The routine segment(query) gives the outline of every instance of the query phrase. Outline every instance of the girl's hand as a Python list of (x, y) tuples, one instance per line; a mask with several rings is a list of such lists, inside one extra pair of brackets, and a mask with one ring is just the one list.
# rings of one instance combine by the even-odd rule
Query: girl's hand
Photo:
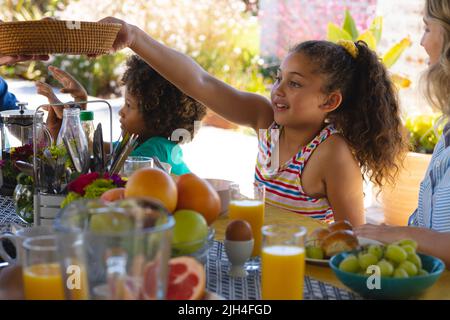
[(391, 243), (405, 238), (402, 231), (401, 232), (402, 228), (395, 227), (386, 225), (385, 224), (379, 225), (366, 224), (361, 226), (354, 228), (354, 232), (355, 232), (357, 236), (364, 237), (370, 239), (377, 240), (384, 243)]
[(131, 25), (124, 21), (113, 17), (107, 17), (97, 21), (100, 23), (117, 23), (122, 25), (121, 29), (120, 29), (112, 46), (112, 52), (118, 51), (126, 47), (132, 47), (134, 43), (135, 39), (135, 28)]

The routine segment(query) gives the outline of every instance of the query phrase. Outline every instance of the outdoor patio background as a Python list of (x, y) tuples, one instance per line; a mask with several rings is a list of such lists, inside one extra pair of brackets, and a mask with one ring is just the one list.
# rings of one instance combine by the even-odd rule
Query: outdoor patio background
[[(420, 45), (420, 40), (423, 33), (422, 12), (424, 0), (342, 0), (340, 4), (341, 9), (347, 6), (354, 11), (355, 19), (366, 25), (373, 19), (374, 15), (382, 15), (384, 20), (382, 41), (380, 45), (382, 52), (401, 39), (409, 35), (413, 43), (393, 68), (394, 71), (403, 73), (410, 77), (412, 84), (410, 88), (401, 90), (400, 94), (402, 106), (405, 113), (422, 112), (429, 112), (427, 105), (421, 97), (418, 87), (420, 74), (426, 67), (426, 55), (424, 50)], [(256, 137), (245, 130), (228, 130), (212, 127), (202, 127), (192, 142), (182, 146), (186, 162), (193, 172), (204, 178), (221, 178), (237, 182), (243, 185), (248, 185), (253, 181), (254, 167), (257, 150), (257, 142)], [(261, 54), (280, 54), (288, 45), (305, 39), (309, 36), (316, 38), (323, 38), (326, 24), (330, 19), (331, 15), (336, 8), (328, 7), (323, 3), (334, 3), (338, 1), (310, 0), (261, 0), (262, 19)], [(11, 92), (15, 93), (19, 100), (28, 102), (31, 110), (42, 104), (46, 103), (46, 99), (37, 95), (33, 82), (8, 79)], [(293, 32), (285, 29), (288, 24), (280, 24), (273, 21), (275, 12), (271, 10), (278, 4), (296, 4), (297, 11), (292, 13), (291, 18), (298, 22), (298, 29)], [(368, 221), (380, 223), (382, 219), (382, 213), (379, 208), (371, 190), (371, 186), (367, 185), (365, 189), (365, 205), (368, 211)], [(107, 109), (95, 107), (95, 122), (101, 121), (103, 126), (105, 139), (109, 139), (109, 121)], [(122, 103), (122, 98), (109, 100), (113, 108), (113, 124), (117, 122), (118, 117), (117, 113)], [(113, 126), (113, 140), (117, 139), (120, 133), (118, 126)], [(343, 15), (343, 11), (336, 14), (334, 19), (336, 23), (340, 24)], [(61, 100), (66, 101), (71, 100), (70, 96), (58, 94)], [(325, 10), (321, 15), (319, 10)]]

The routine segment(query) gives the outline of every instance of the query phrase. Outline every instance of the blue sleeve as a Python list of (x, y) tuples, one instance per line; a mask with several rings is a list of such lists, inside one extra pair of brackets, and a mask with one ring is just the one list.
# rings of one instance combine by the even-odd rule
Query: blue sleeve
[(17, 109), (17, 108), (16, 104), (17, 100), (13, 93), (8, 92), (8, 87), (6, 81), (2, 78), (0, 76), (0, 111), (10, 110)]

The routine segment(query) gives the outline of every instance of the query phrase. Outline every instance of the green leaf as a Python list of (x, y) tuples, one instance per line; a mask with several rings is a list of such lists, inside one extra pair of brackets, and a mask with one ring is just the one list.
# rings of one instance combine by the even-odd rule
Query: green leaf
[(376, 17), (375, 17), (370, 27), (369, 26), (369, 31), (371, 31), (375, 38), (377, 44), (379, 43), (381, 38), (382, 32), (383, 18), (380, 16)]
[(352, 38), (349, 33), (333, 23), (329, 23), (328, 26), (327, 31), (326, 40), (333, 42), (337, 42), (339, 40), (352, 40)]
[(371, 31), (367, 30), (366, 31), (358, 36), (357, 40), (361, 40), (367, 43), (368, 47), (374, 51), (376, 51), (377, 43), (375, 37), (372, 33)]
[(351, 40), (356, 41), (356, 38), (357, 40), (359, 34), (357, 29), (356, 26), (355, 22), (348, 9), (345, 12), (345, 17), (343, 25), (343, 30), (345, 30), (351, 37), (350, 41)]
[(407, 48), (411, 45), (411, 41), (409, 37), (406, 37), (389, 49), (387, 53), (383, 56), (382, 60), (386, 68), (390, 68), (399, 58), (406, 48)]

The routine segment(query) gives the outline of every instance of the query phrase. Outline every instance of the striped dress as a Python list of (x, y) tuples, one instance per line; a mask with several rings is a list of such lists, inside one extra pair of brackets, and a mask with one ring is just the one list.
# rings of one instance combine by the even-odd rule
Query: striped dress
[(332, 125), (326, 126), (309, 144), (304, 147), (286, 163), (280, 166), (278, 161), (279, 139), (281, 131), (281, 127), (274, 123), (266, 130), (260, 130), (259, 135), (259, 149), (255, 171), (255, 178), (256, 182), (263, 183), (266, 188), (266, 203), (278, 207), (317, 219), (329, 222), (333, 221), (333, 212), (327, 198), (314, 198), (306, 195), (303, 189), (301, 179), (303, 170), (308, 160), (316, 148), (329, 137), (338, 132)]
[(450, 123), (448, 123), (444, 130), (444, 134), (436, 146), (430, 163), (423, 181), (420, 186), (418, 207), (409, 220), (409, 225), (423, 227), (435, 230), (441, 232), (450, 232)]

